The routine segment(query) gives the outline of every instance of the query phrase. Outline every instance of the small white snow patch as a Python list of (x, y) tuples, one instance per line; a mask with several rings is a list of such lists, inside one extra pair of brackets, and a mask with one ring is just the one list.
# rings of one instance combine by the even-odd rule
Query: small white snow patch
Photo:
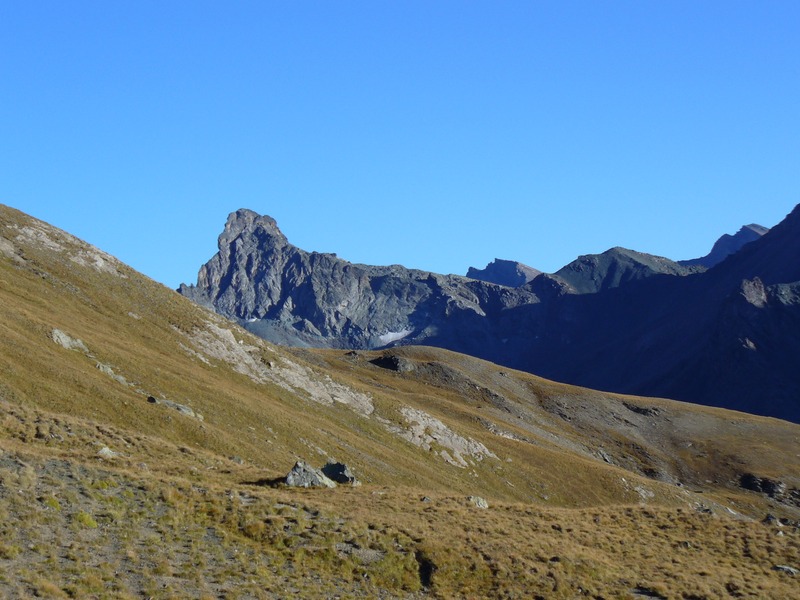
[(379, 336), (378, 339), (380, 340), (381, 344), (385, 345), (402, 339), (409, 335), (414, 331), (411, 329), (406, 329), (396, 332), (391, 332), (391, 331)]

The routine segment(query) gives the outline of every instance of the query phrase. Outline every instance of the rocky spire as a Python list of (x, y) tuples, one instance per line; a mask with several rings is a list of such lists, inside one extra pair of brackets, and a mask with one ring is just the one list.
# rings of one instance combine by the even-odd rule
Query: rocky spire
[(223, 231), (218, 239), (218, 246), (221, 251), (239, 238), (245, 235), (254, 236), (258, 238), (267, 238), (275, 245), (288, 245), (288, 240), (280, 230), (275, 219), (266, 215), (261, 215), (249, 209), (239, 209), (229, 215)]

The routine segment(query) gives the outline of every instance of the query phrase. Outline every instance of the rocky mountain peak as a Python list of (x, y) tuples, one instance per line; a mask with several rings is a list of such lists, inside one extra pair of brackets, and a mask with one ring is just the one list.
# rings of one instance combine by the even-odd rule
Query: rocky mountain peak
[(639, 252), (621, 247), (614, 247), (600, 254), (583, 255), (556, 272), (554, 276), (569, 285), (574, 292), (579, 294), (592, 293), (616, 287), (657, 275), (674, 275), (679, 276), (691, 274), (696, 269), (676, 263), (666, 258)]
[(249, 209), (240, 209), (229, 214), (223, 231), (218, 240), (219, 249), (229, 245), (244, 234), (254, 235), (259, 238), (269, 238), (274, 245), (288, 245), (288, 240), (280, 230), (275, 219), (266, 215), (261, 215)]
[[(433, 340), (446, 347), (462, 347), (461, 332), (470, 330), (468, 325), (490, 312), (498, 312), (506, 307), (535, 302), (537, 296), (526, 290), (513, 291), (484, 282), (408, 269), (398, 265), (384, 267), (352, 264), (331, 254), (308, 252), (289, 243), (272, 218), (244, 209), (231, 213), (219, 240), (219, 251), (199, 271), (197, 285), (181, 285), (180, 293), (236, 321), (254, 333), (274, 342), (302, 346), (373, 348), (398, 343), (424, 343)], [(486, 343), (473, 336), (467, 340), (471, 347)]]
[(469, 278), (511, 287), (518, 287), (524, 285), (532, 280), (542, 272), (519, 262), (496, 258), (483, 269), (478, 269), (470, 267), (466, 276)]

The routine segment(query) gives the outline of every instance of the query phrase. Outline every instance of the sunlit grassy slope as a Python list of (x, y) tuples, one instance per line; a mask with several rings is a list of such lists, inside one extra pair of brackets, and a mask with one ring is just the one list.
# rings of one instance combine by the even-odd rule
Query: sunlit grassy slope
[[(759, 523), (768, 511), (793, 523), (800, 514), (790, 490), (800, 488), (800, 427), (785, 422), (661, 400), (617, 396), (558, 384), (440, 349), (407, 347), (378, 353), (294, 350), (269, 345), (69, 235), (3, 206), (0, 223), (0, 595), (11, 597), (329, 597), (635, 597), (635, 593), (667, 598), (797, 597), (797, 578), (775, 566), (800, 566), (797, 529)], [(365, 485), (328, 490), (296, 490), (276, 484), (298, 459), (320, 466), (330, 459), (347, 463)], [(746, 472), (785, 483), (786, 492), (774, 498), (739, 487)], [(489, 509), (477, 508), (467, 496), (487, 498)]]

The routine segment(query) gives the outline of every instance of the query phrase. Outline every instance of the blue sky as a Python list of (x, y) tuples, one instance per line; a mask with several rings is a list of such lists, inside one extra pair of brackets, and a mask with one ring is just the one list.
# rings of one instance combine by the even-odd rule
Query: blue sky
[(718, 236), (751, 222), (774, 226), (800, 201), (800, 2), (459, 1), (281, 2), (0, 0), (0, 201), (76, 234), (171, 287), (195, 280), (198, 267), (212, 255), (228, 213), (243, 206), (274, 217), (291, 242), (304, 249), (331, 252), (354, 262), (399, 265), (460, 275), (497, 257), (516, 260), (552, 272), (581, 254), (599, 252), (616, 245), (679, 259), (704, 255)]

